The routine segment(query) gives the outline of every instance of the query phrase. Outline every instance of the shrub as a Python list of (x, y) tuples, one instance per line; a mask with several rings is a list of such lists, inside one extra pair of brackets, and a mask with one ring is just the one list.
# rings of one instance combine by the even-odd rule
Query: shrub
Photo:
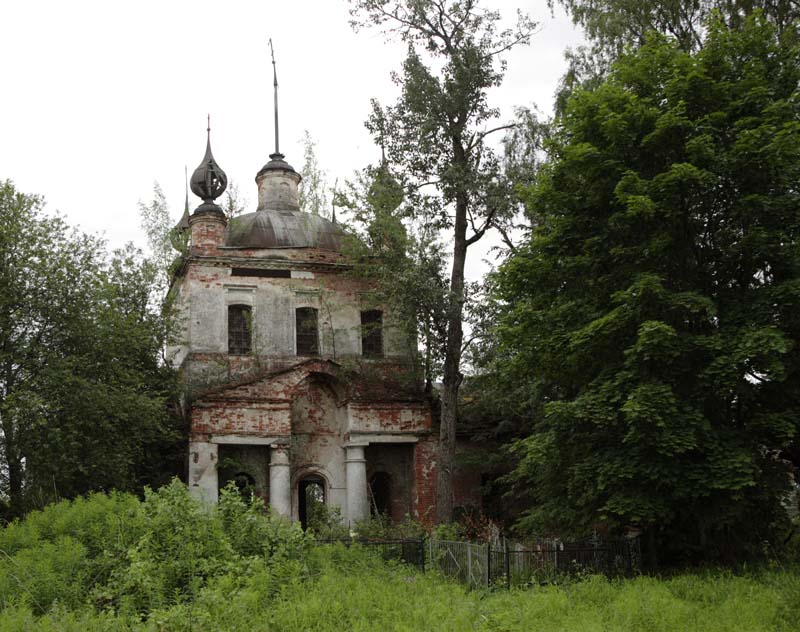
[(87, 552), (83, 545), (70, 536), (61, 536), (54, 542), (41, 542), (39, 546), (20, 550), (12, 557), (5, 557), (0, 563), (0, 606), (4, 607), (14, 603), (28, 604), (36, 614), (44, 614), (56, 600), (69, 608), (78, 607), (85, 598), (84, 584), (90, 579), (87, 575)]
[(0, 530), (0, 607), (16, 602), (27, 603), (38, 613), (45, 612), (55, 601), (75, 607), (86, 600), (86, 595), (97, 586), (104, 584), (116, 569), (126, 564), (126, 550), (141, 537), (143, 516), (139, 502), (133, 495), (116, 493), (109, 495), (96, 493), (83, 498), (51, 504), (42, 510), (29, 513), (24, 520), (17, 520)]
[(299, 525), (265, 510), (263, 500), (255, 495), (249, 503), (245, 501), (232, 481), (221, 491), (217, 511), (222, 523), (223, 530), (235, 552), (242, 556), (262, 556), (268, 559), (274, 558), (283, 559), (297, 559), (305, 553), (311, 542)]
[(317, 538), (324, 540), (336, 540), (350, 537), (350, 529), (345, 525), (342, 517), (340, 508), (335, 506), (330, 507), (322, 503), (316, 503), (311, 506), (308, 517), (307, 530)]
[(128, 567), (116, 573), (109, 587), (97, 596), (101, 598), (122, 597), (123, 610), (132, 609), (137, 612), (147, 612), (152, 609), (187, 600), (195, 595), (208, 577), (224, 572), (237, 556), (225, 535), (222, 525), (211, 507), (191, 497), (185, 485), (176, 479), (157, 491), (145, 489), (144, 514), (144, 534), (128, 553)]
[(402, 521), (398, 523), (393, 523), (387, 515), (380, 515), (378, 516), (372, 516), (356, 523), (354, 530), (355, 535), (360, 538), (380, 540), (385, 539), (417, 539), (425, 536), (426, 532), (424, 527), (417, 521), (413, 520), (410, 516), (406, 515)]

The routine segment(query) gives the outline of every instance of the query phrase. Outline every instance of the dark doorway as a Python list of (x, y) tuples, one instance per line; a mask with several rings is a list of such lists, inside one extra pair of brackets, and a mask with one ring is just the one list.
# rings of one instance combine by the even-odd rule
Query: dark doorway
[(370, 481), (371, 511), (373, 515), (382, 515), (391, 516), (391, 478), (389, 474), (385, 472), (377, 472), (372, 475)]
[(303, 477), (298, 484), (299, 517), (303, 530), (307, 529), (310, 525), (315, 526), (315, 519), (320, 517), (321, 510), (325, 505), (325, 486), (324, 481), (320, 476), (314, 475)]

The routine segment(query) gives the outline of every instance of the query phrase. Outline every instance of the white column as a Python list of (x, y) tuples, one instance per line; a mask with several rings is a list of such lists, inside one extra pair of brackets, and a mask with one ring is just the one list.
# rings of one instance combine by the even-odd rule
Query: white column
[(365, 446), (360, 445), (346, 447), (346, 479), (347, 501), (347, 517), (351, 527), (358, 521), (367, 518), (369, 514), (369, 508), (367, 490), (366, 461), (364, 452)]
[(189, 466), (188, 477), (190, 493), (195, 497), (212, 504), (217, 503), (219, 494), (217, 465), (218, 457), (218, 445), (207, 442), (189, 442)]
[(270, 506), (280, 515), (291, 519), (291, 487), (290, 464), (289, 460), (288, 447), (284, 445), (272, 445), (270, 450), (271, 454), (270, 463)]

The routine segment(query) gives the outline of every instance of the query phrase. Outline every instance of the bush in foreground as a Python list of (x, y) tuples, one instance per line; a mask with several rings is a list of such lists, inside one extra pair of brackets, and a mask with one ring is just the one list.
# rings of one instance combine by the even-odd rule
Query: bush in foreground
[(800, 574), (784, 568), (737, 576), (728, 571), (687, 574), (665, 579), (647, 577), (611, 581), (595, 576), (561, 585), (493, 592), (470, 591), (433, 573), (421, 573), (397, 563), (384, 563), (376, 550), (339, 544), (314, 546), (298, 527), (264, 513), (262, 504), (246, 504), (233, 489), (225, 490), (216, 509), (194, 502), (182, 484), (176, 482), (156, 492), (148, 492), (143, 503), (128, 494), (99, 495), (54, 505), (0, 531), (0, 631), (187, 631), (404, 630), (511, 632), (527, 630), (649, 630), (745, 630), (749, 632), (795, 630), (800, 604)]

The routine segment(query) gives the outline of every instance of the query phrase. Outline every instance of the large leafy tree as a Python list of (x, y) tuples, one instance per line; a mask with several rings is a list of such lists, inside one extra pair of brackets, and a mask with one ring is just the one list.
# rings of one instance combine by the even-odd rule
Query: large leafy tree
[(335, 201), (349, 216), (348, 226), (352, 239), (347, 240), (347, 253), (353, 264), (351, 269), (354, 275), (373, 281), (373, 291), (369, 294), (375, 306), (390, 305), (392, 323), (408, 341), (417, 341), (408, 348), (416, 369), (421, 368), (425, 394), (432, 394), (434, 377), (440, 375), (443, 349), (447, 325), (446, 300), (447, 287), (446, 272), (446, 254), (437, 230), (421, 217), (414, 218), (418, 196), (405, 197), (403, 188), (384, 160), (378, 167), (370, 166), (346, 183), (344, 189), (338, 192)]
[(797, 20), (800, 16), (800, 7), (795, 0), (658, 0), (547, 0), (552, 7), (556, 1), (570, 13), (574, 21), (584, 27), (588, 37), (601, 50), (615, 54), (622, 52), (626, 46), (642, 44), (650, 31), (656, 31), (671, 37), (684, 51), (693, 51), (702, 47), (707, 33), (706, 24), (714, 11), (731, 28), (738, 28), (756, 11), (775, 25), (780, 35), (789, 34), (793, 36), (797, 33)]
[(512, 47), (527, 42), (534, 25), (521, 14), (512, 28), (501, 29), (499, 13), (482, 8), (477, 0), (351, 0), (355, 26), (377, 26), (409, 45), (402, 71), (395, 76), (402, 93), (396, 105), (383, 108), (377, 105), (368, 126), (385, 148), (388, 160), (415, 200), (407, 207), (423, 217), (422, 223), (441, 232), (452, 246), (450, 274), (442, 296), (446, 325), (441, 347), (442, 369), (440, 441), (437, 492), (437, 520), (450, 521), (453, 507), (452, 480), (454, 466), (458, 392), (462, 381), (461, 364), (464, 343), (463, 320), (466, 296), (465, 269), (468, 249), (511, 213), (510, 197), (502, 173), (500, 162), (488, 142), (490, 135), (509, 126), (497, 123), (498, 111), (489, 105), (488, 92), (502, 81), (505, 67), (500, 56)]
[(0, 185), (0, 495), (9, 501), (11, 516), (58, 496), (71, 496), (94, 489), (140, 489), (145, 482), (158, 482), (174, 469), (174, 454), (181, 436), (166, 403), (174, 387), (174, 376), (160, 358), (168, 326), (152, 294), (157, 284), (157, 267), (130, 248), (107, 257), (104, 242), (71, 229), (59, 217), (45, 214), (41, 198), (20, 193), (8, 180)]
[(595, 86), (608, 71), (610, 63), (625, 50), (642, 45), (650, 32), (655, 31), (669, 37), (684, 51), (691, 52), (701, 49), (706, 41), (708, 21), (713, 14), (730, 28), (737, 29), (756, 11), (775, 26), (783, 41), (797, 40), (800, 12), (800, 4), (794, 0), (547, 0), (551, 7), (557, 3), (564, 7), (576, 23), (582, 26), (589, 44), (565, 53), (570, 65), (563, 78), (555, 109), (560, 111), (567, 96), (578, 85)]
[(712, 21), (702, 51), (685, 53), (675, 41), (655, 35), (639, 50), (622, 57), (599, 88), (574, 93), (548, 142), (549, 160), (526, 198), (537, 225), (529, 242), (507, 261), (499, 275), (497, 298), (502, 309), (498, 366), (531, 421), (530, 435), (516, 444), (517, 479), (535, 499), (523, 523), (527, 528), (564, 534), (639, 527), (649, 535), (649, 543), (723, 555), (769, 539), (785, 514), (780, 502), (789, 482), (789, 469), (781, 457), (797, 438), (800, 415), (800, 126), (800, 50), (782, 43), (773, 24), (753, 17), (740, 29), (729, 29), (722, 20)]

